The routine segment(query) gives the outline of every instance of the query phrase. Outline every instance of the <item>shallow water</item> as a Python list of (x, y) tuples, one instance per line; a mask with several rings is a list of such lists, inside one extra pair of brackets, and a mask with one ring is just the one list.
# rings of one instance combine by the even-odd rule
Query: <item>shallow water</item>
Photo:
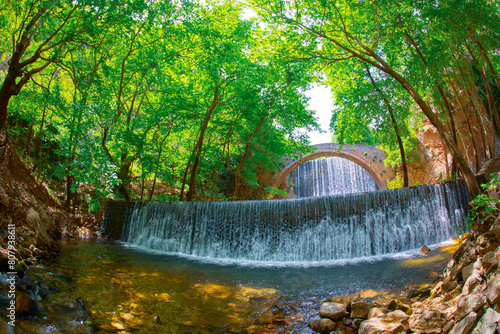
[(147, 252), (122, 243), (102, 241), (72, 241), (64, 243), (61, 255), (52, 261), (31, 270), (28, 274), (54, 291), (39, 302), (42, 307), (40, 315), (27, 321), (19, 320), (16, 332), (22, 333), (21, 329), (35, 333), (116, 333), (120, 332), (145, 333), (313, 333), (306, 325), (316, 317), (321, 302), (333, 296), (369, 289), (386, 293), (406, 287), (430, 282), (433, 270), (442, 265), (449, 254), (443, 251), (436, 251), (426, 256), (416, 251), (376, 258), (346, 262), (303, 264), (294, 264), (278, 267), (263, 263), (258, 266), (254, 264), (216, 263), (181, 256)]

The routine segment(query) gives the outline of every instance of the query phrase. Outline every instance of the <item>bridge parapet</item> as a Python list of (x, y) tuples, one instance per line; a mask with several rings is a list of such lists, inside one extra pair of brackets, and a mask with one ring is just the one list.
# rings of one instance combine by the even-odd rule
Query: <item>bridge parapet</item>
[(304, 156), (299, 160), (288, 159), (285, 163), (284, 167), (278, 172), (275, 175), (273, 182), (271, 183), (272, 187), (278, 188), (286, 179), (291, 172), (300, 165), (311, 160), (323, 157), (341, 157), (352, 161), (356, 163), (366, 170), (374, 179), (378, 187), (382, 190), (387, 189), (387, 181), (395, 179), (396, 172), (393, 168), (384, 166), (384, 162), (387, 156), (382, 150), (378, 149), (376, 145), (366, 145), (360, 144), (348, 145), (344, 145), (339, 152), (340, 145), (332, 143), (315, 144), (316, 150)]

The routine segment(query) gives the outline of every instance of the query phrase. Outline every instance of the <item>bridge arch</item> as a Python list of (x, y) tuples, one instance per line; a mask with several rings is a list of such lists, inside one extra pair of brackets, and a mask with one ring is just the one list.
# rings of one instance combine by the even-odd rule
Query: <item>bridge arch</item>
[(284, 182), (290, 173), (300, 165), (311, 160), (323, 157), (341, 157), (352, 161), (359, 165), (363, 168), (372, 176), (380, 190), (387, 190), (387, 180), (391, 180), (395, 178), (396, 172), (393, 168), (384, 166), (384, 160), (388, 157), (384, 152), (373, 145), (364, 145), (360, 144), (348, 145), (344, 145), (340, 151), (340, 144), (328, 143), (314, 145), (315, 151), (304, 156), (299, 160), (288, 159), (282, 169), (276, 173), (270, 186), (277, 188)]

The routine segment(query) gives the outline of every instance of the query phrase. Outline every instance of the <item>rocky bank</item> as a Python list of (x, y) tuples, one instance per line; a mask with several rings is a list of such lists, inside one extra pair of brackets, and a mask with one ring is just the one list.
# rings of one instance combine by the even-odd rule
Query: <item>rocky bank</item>
[(319, 311), (320, 319), (312, 321), (309, 325), (315, 332), (345, 334), (351, 333), (368, 334), (387, 334), (406, 333), (433, 334), (500, 334), (500, 211), (496, 207), (485, 217), (481, 217), (447, 265), (442, 274), (432, 288), (413, 291), (403, 300), (395, 299), (385, 304), (381, 301), (372, 301), (363, 297), (361, 293), (334, 297), (321, 304)]

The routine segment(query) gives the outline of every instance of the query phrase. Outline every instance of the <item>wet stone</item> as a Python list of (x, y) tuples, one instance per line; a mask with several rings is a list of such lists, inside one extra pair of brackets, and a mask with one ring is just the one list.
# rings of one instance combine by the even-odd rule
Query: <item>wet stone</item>
[(318, 333), (330, 333), (336, 329), (336, 323), (331, 320), (326, 318), (322, 318), (322, 319), (311, 321), (313, 322), (309, 323), (309, 327), (313, 330)]
[(319, 316), (322, 318), (328, 318), (334, 321), (343, 318), (347, 313), (346, 309), (343, 304), (336, 303), (332, 302), (326, 302), (321, 305), (319, 312)]

